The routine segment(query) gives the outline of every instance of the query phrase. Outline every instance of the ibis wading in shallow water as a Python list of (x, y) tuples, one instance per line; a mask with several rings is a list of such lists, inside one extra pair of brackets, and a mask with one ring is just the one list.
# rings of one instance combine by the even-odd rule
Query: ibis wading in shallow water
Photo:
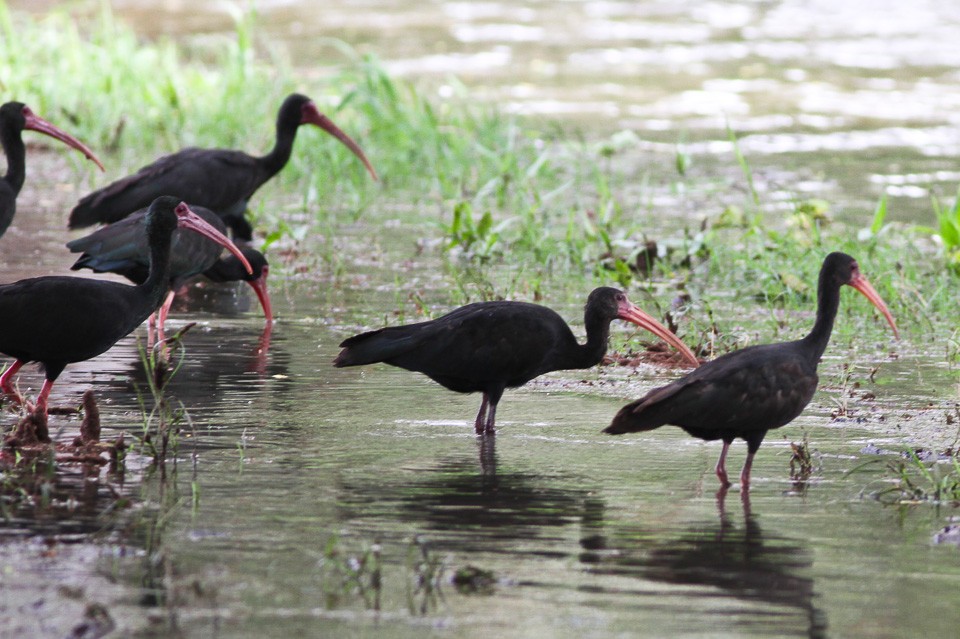
[(236, 239), (246, 241), (252, 240), (252, 230), (244, 215), (249, 200), (256, 190), (282, 169), (289, 160), (298, 128), (302, 124), (313, 124), (328, 132), (350, 149), (362, 162), (373, 178), (377, 178), (375, 171), (358, 145), (327, 117), (319, 112), (313, 101), (303, 95), (292, 94), (281, 104), (276, 123), (276, 140), (273, 149), (264, 156), (256, 157), (237, 150), (188, 148), (161, 158), (132, 175), (116, 181), (82, 198), (70, 214), (69, 228), (80, 228), (99, 223), (113, 223), (149, 205), (157, 196), (170, 195), (178, 197), (190, 205), (202, 206), (211, 209), (222, 217)]
[(652, 390), (643, 397), (622, 408), (604, 432), (612, 434), (649, 431), (668, 424), (679, 426), (692, 436), (709, 441), (720, 439), (723, 445), (715, 472), (724, 487), (729, 486), (725, 463), (728, 448), (736, 437), (747, 441), (748, 454), (740, 476), (741, 486), (748, 490), (753, 459), (768, 430), (786, 425), (799, 415), (811, 400), (817, 387), (817, 365), (829, 341), (839, 305), (841, 286), (848, 285), (862, 293), (885, 317), (897, 337), (898, 332), (892, 316), (883, 301), (860, 271), (855, 258), (835, 251), (825, 258), (819, 276), (816, 322), (807, 337), (796, 341), (750, 347), (723, 355), (670, 384)]
[(34, 114), (30, 108), (20, 102), (9, 102), (0, 106), (0, 143), (6, 158), (7, 172), (0, 182), (0, 238), (4, 234), (14, 218), (16, 207), (16, 199), (25, 181), (25, 147), (21, 134), (23, 130), (31, 130), (43, 133), (58, 140), (79, 151), (103, 170), (103, 165), (89, 148), (72, 136)]
[(134, 286), (113, 282), (74, 277), (52, 276), (32, 278), (0, 286), (0, 351), (16, 359), (0, 377), (0, 389), (16, 401), (24, 403), (12, 384), (12, 378), (26, 362), (39, 362), (46, 374), (34, 412), (46, 417), (48, 396), (54, 382), (67, 364), (86, 360), (103, 353), (138, 326), (161, 305), (167, 293), (170, 279), (170, 249), (172, 235), (177, 228), (185, 228), (207, 236), (239, 255), (239, 250), (223, 235), (201, 219), (177, 198), (165, 196), (155, 200), (147, 213), (145, 229), (151, 253), (149, 275), (142, 284)]
[(505, 389), (521, 386), (548, 371), (588, 368), (600, 362), (607, 348), (611, 321), (621, 319), (633, 323), (653, 333), (679, 350), (693, 367), (700, 364), (693, 353), (670, 331), (630, 302), (623, 291), (601, 286), (590, 293), (583, 316), (588, 341), (580, 345), (571, 330), (556, 311), (540, 305), (511, 301), (484, 302), (467, 305), (435, 320), (403, 326), (389, 327), (351, 337), (340, 344), (343, 349), (333, 362), (337, 368), (382, 362), (424, 374), (448, 389), (462, 393), (481, 392), (484, 396), (474, 425), (477, 434), (494, 434), (496, 408)]
[[(253, 288), (259, 299), (268, 322), (272, 321), (272, 311), (266, 287), (267, 264), (263, 255), (254, 249), (244, 248), (240, 251), (248, 261), (242, 264), (234, 254), (220, 259), (223, 248), (219, 243), (204, 236), (178, 229), (173, 233), (170, 252), (170, 290), (158, 313), (158, 330), (162, 332), (165, 319), (177, 291), (191, 279), (202, 274), (217, 282), (244, 280)], [(119, 221), (99, 229), (89, 235), (66, 243), (71, 252), (82, 253), (71, 268), (75, 271), (87, 267), (95, 272), (112, 272), (125, 277), (136, 284), (142, 284), (148, 277), (151, 251), (146, 231), (148, 209), (143, 209)], [(192, 206), (191, 210), (203, 220), (222, 234), (226, 234), (226, 226), (216, 213), (204, 207)], [(253, 268), (252, 274), (247, 272), (248, 263)]]
[(260, 251), (247, 247), (242, 247), (241, 252), (252, 268), (252, 272), (248, 272), (245, 267), (235, 255), (225, 255), (203, 272), (203, 276), (214, 282), (221, 283), (243, 281), (252, 287), (261, 305), (267, 324), (273, 323), (272, 308), (267, 287), (267, 280), (269, 272), (269, 265), (265, 257)]

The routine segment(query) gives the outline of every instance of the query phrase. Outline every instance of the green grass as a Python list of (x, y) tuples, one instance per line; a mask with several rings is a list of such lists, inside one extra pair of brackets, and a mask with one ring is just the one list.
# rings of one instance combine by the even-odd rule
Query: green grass
[[(341, 42), (330, 41), (327, 59), (314, 61), (325, 73), (299, 73), (286, 61), (284, 51), (264, 50), (257, 38), (255, 12), (239, 16), (233, 36), (215, 46), (142, 40), (104, 8), (90, 21), (78, 21), (59, 11), (39, 19), (12, 13), (0, 3), (0, 71), (5, 95), (28, 103), (40, 114), (72, 131), (101, 153), (109, 171), (92, 179), (100, 186), (164, 154), (188, 145), (234, 147), (257, 153), (271, 147), (276, 109), (289, 91), (305, 92), (364, 148), (383, 180), (375, 184), (346, 149), (314, 130), (301, 132), (290, 165), (260, 191), (253, 205), (261, 238), (292, 255), (287, 268), (325, 270), (337, 281), (351, 270), (351, 253), (363, 250), (331, 240), (359, 223), (380, 241), (383, 221), (397, 218), (447, 262), (448, 303), (487, 297), (515, 296), (578, 301), (595, 284), (619, 283), (647, 306), (665, 307), (678, 292), (691, 296), (684, 333), (734, 333), (750, 322), (771, 339), (797, 336), (794, 315), (813, 311), (816, 277), (822, 258), (833, 249), (852, 253), (899, 320), (905, 337), (922, 344), (935, 338), (960, 315), (953, 235), (958, 207), (932, 209), (938, 232), (887, 221), (887, 203), (881, 200), (875, 211), (846, 212), (845, 219), (863, 219), (861, 226), (831, 221), (830, 202), (798, 198), (787, 213), (778, 213), (754, 184), (750, 159), (741, 152), (732, 129), (730, 168), (742, 176), (742, 201), (734, 204), (717, 184), (691, 175), (692, 159), (679, 141), (674, 166), (662, 168), (666, 175), (628, 174), (620, 167), (636, 143), (629, 131), (603, 140), (588, 140), (559, 126), (510, 116), (477, 101), (452, 78), (453, 97), (439, 101), (428, 89), (391, 77), (374, 57), (359, 55)], [(845, 295), (838, 336), (866, 335), (874, 342), (889, 341), (888, 331), (864, 299)], [(647, 181), (668, 184), (683, 209), (697, 210), (696, 219), (655, 209)], [(649, 240), (657, 242), (659, 256), (647, 274), (632, 267)], [(79, 171), (92, 171), (79, 156), (70, 158)], [(422, 292), (412, 287), (397, 298), (411, 300)]]
[(904, 455), (895, 460), (872, 459), (853, 469), (850, 474), (880, 467), (884, 479), (865, 488), (864, 493), (884, 503), (894, 505), (926, 504), (939, 505), (960, 505), (960, 462), (954, 454), (945, 460), (923, 461), (916, 451), (911, 449), (906, 451)]

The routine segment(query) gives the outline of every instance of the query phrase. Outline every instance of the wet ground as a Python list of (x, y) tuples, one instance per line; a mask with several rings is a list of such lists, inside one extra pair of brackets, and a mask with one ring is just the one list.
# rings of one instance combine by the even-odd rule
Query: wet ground
[[(241, 287), (196, 289), (174, 314), (173, 327), (199, 322), (185, 337), (188, 357), (167, 391), (190, 413), (175, 456), (160, 473), (134, 448), (123, 476), (66, 465), (37, 475), (36, 500), (19, 500), (0, 524), (0, 637), (62, 637), (86, 622), (87, 636), (116, 625), (114, 636), (260, 637), (264, 636), (505, 637), (863, 637), (952, 636), (957, 628), (960, 557), (956, 544), (934, 542), (956, 511), (923, 504), (886, 505), (876, 496), (893, 484), (885, 469), (907, 447), (948, 448), (958, 439), (957, 381), (941, 355), (916, 355), (917, 346), (835, 340), (821, 367), (821, 389), (806, 412), (789, 427), (770, 434), (755, 462), (753, 491), (719, 496), (712, 470), (720, 446), (690, 439), (676, 428), (614, 439), (599, 432), (624, 401), (677, 375), (670, 369), (609, 367), (550, 375), (503, 398), (496, 441), (478, 442), (471, 428), (479, 397), (454, 395), (417, 376), (385, 367), (332, 369), (338, 342), (364, 325), (377, 325), (398, 306), (397, 271), (431, 302), (448, 299), (439, 256), (413, 256), (413, 243), (403, 241), (373, 262), (347, 256), (354, 277), (308, 279), (281, 268), (271, 283), (278, 320), (265, 355), (257, 302)], [(761, 3), (371, 4), (362, 17), (352, 4), (302, 12), (297, 3), (260, 3), (261, 19), (305, 61), (322, 55), (321, 35), (339, 37), (379, 54), (394, 71), (424, 78), (442, 94), (446, 74), (454, 71), (485, 98), (524, 114), (565, 117), (598, 138), (625, 127), (637, 130), (643, 151), (672, 163), (674, 143), (683, 135), (701, 170), (736, 173), (723, 130), (725, 120), (747, 135), (742, 141), (769, 198), (800, 192), (825, 198), (852, 215), (869, 209), (884, 190), (903, 220), (929, 216), (929, 189), (951, 194), (957, 181), (958, 84), (960, 13), (945, 4)], [(4, 281), (65, 270), (72, 261), (63, 249), (66, 211), (89, 184), (63, 155), (30, 150), (30, 176), (15, 224), (0, 241)], [(135, 334), (93, 361), (69, 367), (54, 389), (53, 404), (72, 404), (90, 387), (98, 393), (106, 441), (143, 431), (137, 391), (146, 388)], [(147, 32), (230, 29), (230, 19), (220, 12), (145, 11), (136, 2), (113, 5)], [(813, 452), (810, 478), (790, 479), (791, 445), (806, 438)], [(59, 440), (72, 440), (80, 419), (54, 415), (50, 427)], [(32, 368), (20, 376), (24, 391), (35, 394), (43, 378)], [(577, 323), (580, 301), (552, 305)], [(730, 455), (733, 468), (744, 459), (742, 443)]]

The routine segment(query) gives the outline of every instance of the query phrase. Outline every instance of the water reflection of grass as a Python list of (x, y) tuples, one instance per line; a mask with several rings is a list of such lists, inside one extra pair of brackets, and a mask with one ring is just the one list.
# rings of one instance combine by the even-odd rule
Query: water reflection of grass
[[(325, 609), (347, 608), (359, 601), (366, 610), (380, 611), (383, 604), (385, 572), (398, 567), (383, 561), (383, 544), (378, 541), (364, 544), (363, 550), (350, 550), (340, 536), (330, 536), (318, 561)], [(447, 567), (445, 560), (436, 553), (422, 537), (415, 536), (407, 541), (403, 569), (404, 592), (409, 613), (413, 615), (425, 615), (436, 610), (443, 600), (442, 584)], [(457, 577), (462, 575), (464, 569), (460, 569), (454, 574), (453, 581), (460, 591), (463, 578), (457, 582)]]

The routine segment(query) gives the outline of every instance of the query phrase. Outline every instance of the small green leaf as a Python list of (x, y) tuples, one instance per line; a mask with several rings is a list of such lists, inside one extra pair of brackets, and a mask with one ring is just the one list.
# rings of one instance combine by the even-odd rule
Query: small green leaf
[(486, 211), (481, 218), (480, 222), (476, 230), (476, 234), (478, 238), (482, 238), (486, 236), (492, 226), (493, 222), (492, 216), (489, 211)]
[(881, 197), (876, 208), (870, 230), (873, 235), (877, 235), (882, 228), (888, 209), (888, 201), (885, 192)]

